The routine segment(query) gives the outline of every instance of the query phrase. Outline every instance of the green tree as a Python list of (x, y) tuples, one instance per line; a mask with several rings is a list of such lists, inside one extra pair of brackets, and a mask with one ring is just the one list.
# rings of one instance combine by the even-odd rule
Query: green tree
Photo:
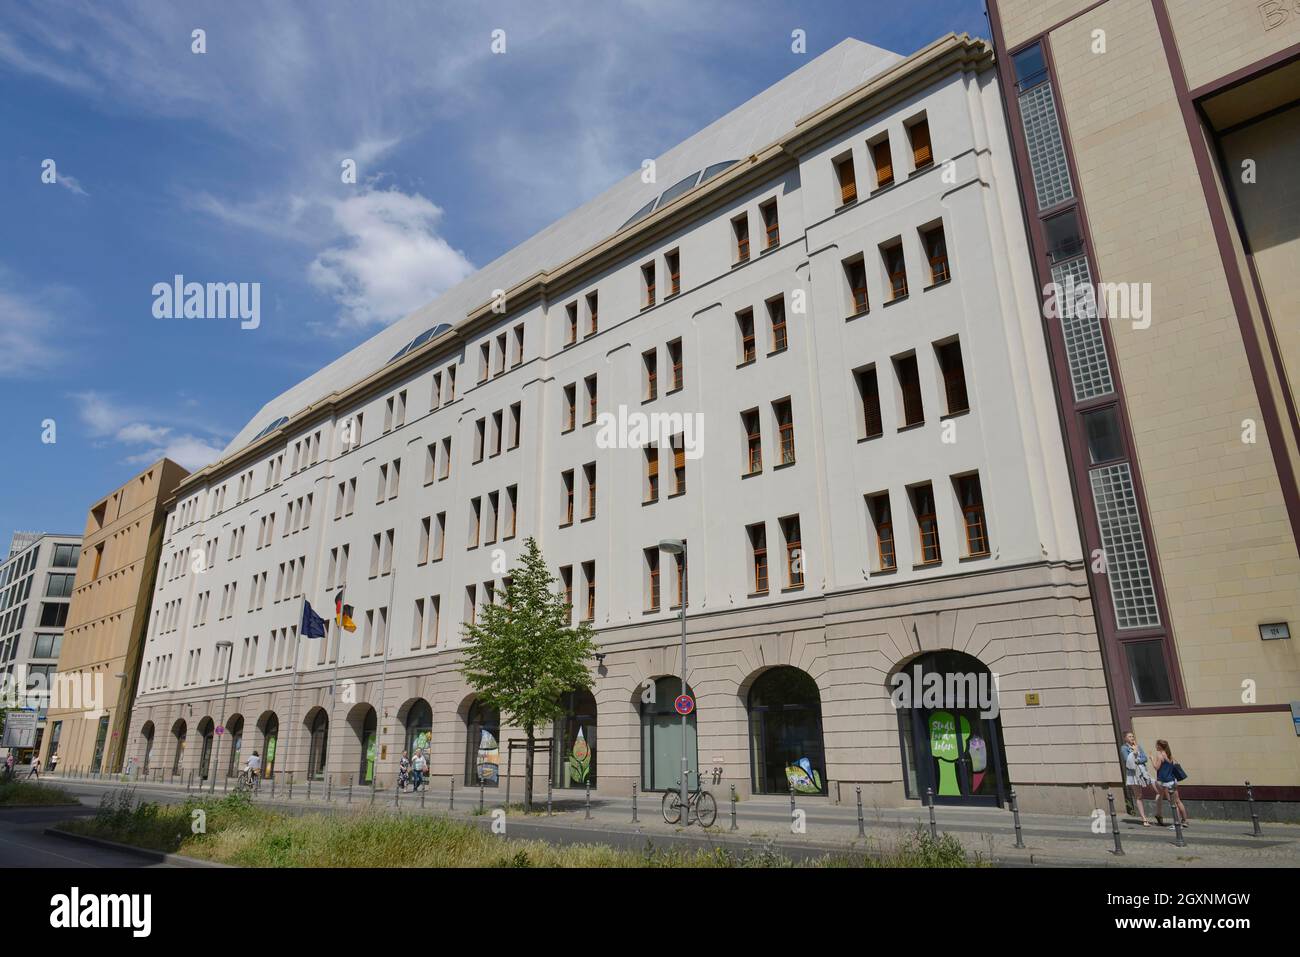
[(464, 626), (466, 647), (461, 671), (484, 704), (497, 707), (511, 723), (524, 729), (528, 746), (525, 767), (525, 808), (532, 808), (534, 731), (564, 714), (561, 699), (564, 693), (593, 686), (588, 664), (596, 651), (590, 625), (584, 622), (575, 627), (570, 625), (571, 609), (563, 594), (557, 591), (535, 538), (529, 537), (518, 565), (512, 568), (503, 603), (487, 603), (475, 623)]

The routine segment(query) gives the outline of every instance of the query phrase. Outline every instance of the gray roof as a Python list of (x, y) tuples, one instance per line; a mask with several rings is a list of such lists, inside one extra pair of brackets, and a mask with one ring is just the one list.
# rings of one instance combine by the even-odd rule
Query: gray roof
[(334, 391), (341, 391), (381, 368), (410, 340), (437, 323), (460, 324), (471, 310), (490, 299), (494, 289), (506, 289), (540, 271), (552, 269), (616, 233), (637, 210), (680, 179), (717, 162), (746, 158), (791, 131), (798, 119), (850, 91), (903, 58), (899, 55), (851, 38), (845, 40), (655, 159), (657, 184), (642, 184), (639, 169), (600, 195), (566, 215), (411, 314), (389, 326), (335, 361), (267, 403), (222, 452), (223, 458), (244, 446), (276, 418), (294, 415)]

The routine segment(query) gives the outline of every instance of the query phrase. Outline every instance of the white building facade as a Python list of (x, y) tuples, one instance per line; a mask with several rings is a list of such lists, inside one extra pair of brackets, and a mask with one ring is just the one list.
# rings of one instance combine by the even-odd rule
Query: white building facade
[[(691, 763), (724, 792), (822, 795), (892, 805), (925, 799), (999, 805), (1014, 785), (1023, 807), (1096, 808), (1099, 788), (1115, 782), (1114, 737), (1041, 326), (991, 52), (983, 42), (950, 35), (906, 58), (847, 40), (655, 161), (656, 184), (634, 175), (268, 405), (216, 462), (182, 482), (169, 518), (126, 754), (155, 775), (228, 774), (257, 748), (270, 774), (391, 785), (401, 752), (427, 749), (436, 786), (500, 784), (517, 730), (476, 699), (459, 670), (462, 622), (496, 598), (525, 538), (536, 538), (578, 618), (592, 620), (599, 647), (591, 691), (570, 695), (554, 731), (553, 784), (617, 795), (674, 787), (680, 768), (680, 560), (656, 547), (662, 539), (685, 539)], [(946, 697), (897, 703), (890, 696), (898, 673), (997, 682), (996, 707)], [(299, 640), (303, 599), (329, 619), (341, 587), (358, 631)], [(679, 442), (656, 451), (615, 425), (662, 413)]]

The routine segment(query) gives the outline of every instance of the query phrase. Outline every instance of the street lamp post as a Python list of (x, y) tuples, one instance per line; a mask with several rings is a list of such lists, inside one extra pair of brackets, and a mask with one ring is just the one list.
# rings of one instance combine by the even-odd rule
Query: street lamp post
[[(681, 695), (687, 695), (687, 677), (686, 582), (687, 569), (686, 562), (686, 541), (677, 539), (670, 539), (659, 542), (659, 548), (670, 555), (681, 556), (682, 565), (681, 600)], [(688, 715), (684, 712), (681, 716), (682, 724), (682, 745), (680, 795), (681, 810), (683, 823), (688, 826), (690, 822), (689, 815), (688, 781), (689, 768), (688, 747)]]
[[(221, 709), (218, 718), (224, 728), (230, 669), (233, 658), (233, 642), (223, 640), (216, 643), (216, 649), (224, 649), (228, 651), (227, 664)], [(215, 792), (215, 780), (219, 769), (222, 734), (218, 734), (214, 760), (210, 773), (210, 794)]]
[[(109, 760), (107, 763), (111, 774), (115, 769), (120, 770), (125, 744), (125, 737), (127, 729), (124, 728), (116, 741), (110, 741), (107, 746), (109, 751)], [(129, 676), (123, 672), (119, 672), (113, 676), (119, 683), (124, 682)], [(121, 713), (120, 701), (122, 685), (119, 684), (119, 713)], [(112, 733), (110, 720), (110, 734)]]

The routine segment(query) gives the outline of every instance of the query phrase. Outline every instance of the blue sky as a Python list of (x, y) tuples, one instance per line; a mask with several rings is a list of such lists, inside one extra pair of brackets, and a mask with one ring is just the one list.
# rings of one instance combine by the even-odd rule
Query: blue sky
[[(209, 462), (266, 401), (688, 136), (849, 35), (906, 55), (950, 30), (988, 36), (982, 0), (938, 0), (912, 5), (877, 0), (581, 2), (189, 2), (111, 3), (7, 0), (0, 23), (0, 389), (8, 466), (0, 474), (0, 554), (14, 529), (80, 532), (91, 503), (163, 453), (192, 468)], [(199, 281), (261, 282), (261, 326), (253, 331), (220, 320), (155, 320), (152, 287), (178, 273)], [(357, 161), (357, 184), (341, 183), (340, 163)], [(807, 55), (792, 54), (790, 34), (806, 31)], [(207, 53), (192, 53), (194, 29), (205, 30)], [(496, 29), (505, 30), (506, 54), (489, 49)], [(42, 443), (42, 421), (56, 422), (56, 442)], [(56, 183), (41, 182), (46, 159), (55, 160)]]

